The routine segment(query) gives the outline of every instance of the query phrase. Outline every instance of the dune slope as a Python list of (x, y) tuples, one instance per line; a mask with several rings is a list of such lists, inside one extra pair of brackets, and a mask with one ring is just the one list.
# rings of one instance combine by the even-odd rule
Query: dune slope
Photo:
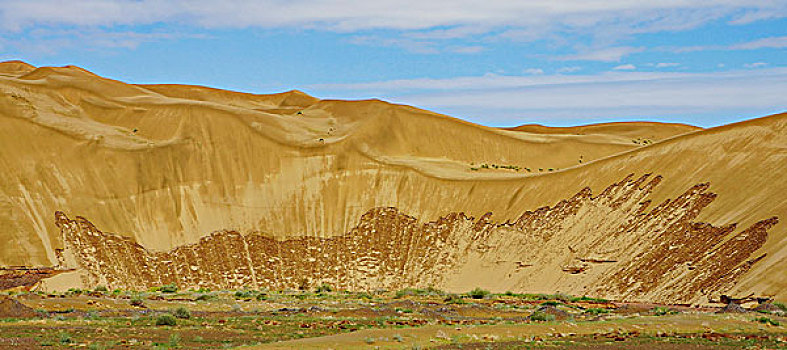
[[(787, 115), (778, 115), (706, 130), (683, 126), (651, 124), (554, 133), (535, 130), (514, 131), (483, 127), (420, 109), (377, 101), (319, 100), (297, 91), (271, 95), (243, 94), (201, 87), (172, 85), (132, 85), (103, 78), (77, 67), (44, 67), (0, 76), (0, 190), (0, 236), (13, 244), (0, 247), (0, 265), (61, 265), (82, 270), (81, 283), (141, 288), (166, 282), (186, 285), (291, 287), (302, 279), (322, 279), (351, 289), (431, 284), (453, 290), (484, 288), (594, 293), (617, 298), (697, 301), (719, 293), (758, 293), (786, 297), (787, 283), (780, 272), (787, 266), (786, 233), (779, 219), (787, 215), (787, 205), (780, 198), (787, 186), (780, 178), (787, 166)], [(640, 279), (620, 284), (643, 269), (654, 270)]]

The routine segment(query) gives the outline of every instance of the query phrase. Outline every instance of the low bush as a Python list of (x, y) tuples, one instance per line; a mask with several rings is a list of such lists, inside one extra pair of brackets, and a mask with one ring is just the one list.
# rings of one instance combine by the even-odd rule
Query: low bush
[(164, 314), (159, 316), (158, 316), (155, 322), (155, 325), (160, 326), (173, 326), (177, 325), (177, 322), (176, 317), (170, 314)]
[(590, 308), (586, 310), (583, 312), (590, 314), (598, 315), (599, 314), (605, 314), (611, 312), (607, 309), (603, 308)]
[(490, 291), (484, 290), (480, 288), (475, 288), (475, 289), (467, 293), (469, 294), (467, 295), (474, 299), (482, 299), (490, 295)]
[(531, 320), (536, 321), (553, 321), (555, 320), (555, 316), (551, 314), (546, 313), (539, 311), (535, 311), (530, 317)]
[(178, 287), (176, 285), (172, 284), (168, 284), (160, 287), (159, 290), (160, 291), (163, 293), (175, 293), (178, 291)]
[(187, 308), (183, 307), (178, 307), (173, 311), (173, 315), (177, 318), (184, 319), (190, 319), (191, 315), (189, 310)]
[(328, 293), (333, 291), (333, 288), (328, 284), (323, 284), (321, 285), (315, 289), (315, 293)]
[(779, 326), (780, 324), (781, 323), (777, 321), (767, 317), (758, 317), (753, 320), (755, 321), (763, 324), (775, 326)]

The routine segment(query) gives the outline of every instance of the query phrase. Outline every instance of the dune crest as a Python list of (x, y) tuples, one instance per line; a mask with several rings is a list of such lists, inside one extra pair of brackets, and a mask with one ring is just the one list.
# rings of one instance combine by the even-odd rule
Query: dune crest
[[(346, 286), (396, 285), (432, 281), (454, 289), (465, 288), (472, 273), (517, 270), (496, 260), (529, 262), (515, 258), (533, 237), (550, 234), (563, 240), (604, 240), (612, 231), (650, 241), (652, 232), (664, 232), (663, 242), (696, 241), (695, 251), (716, 256), (729, 255), (723, 268), (703, 255), (687, 260), (669, 260), (663, 246), (653, 245), (653, 256), (645, 256), (646, 246), (631, 244), (632, 250), (615, 259), (590, 249), (587, 262), (569, 262), (570, 250), (561, 244), (544, 246), (561, 250), (532, 259), (550, 260), (550, 273), (527, 278), (567, 290), (590, 290), (612, 282), (600, 274), (629, 276), (638, 261), (658, 261), (675, 268), (689, 262), (696, 268), (671, 275), (640, 292), (635, 285), (617, 285), (598, 292), (630, 298), (670, 298), (689, 301), (719, 290), (784, 296), (787, 283), (780, 275), (787, 263), (787, 234), (777, 220), (787, 215), (787, 183), (780, 178), (787, 167), (787, 115), (781, 114), (710, 129), (659, 123), (607, 124), (555, 129), (529, 126), (508, 130), (486, 127), (417, 108), (377, 100), (355, 101), (321, 100), (299, 91), (262, 95), (183, 85), (135, 85), (104, 78), (76, 67), (34, 67), (17, 62), (0, 63), (0, 187), (0, 238), (17, 244), (0, 246), (0, 265), (53, 266), (60, 261), (56, 252), (70, 244), (50, 218), (57, 211), (84, 217), (104, 231), (118, 233), (111, 241), (153, 258), (203, 244), (214, 231), (221, 237), (265, 237), (273, 242), (328, 242), (360, 231), (370, 215), (381, 215), (380, 208), (396, 208), (388, 224), (420, 232), (432, 224), (450, 218), (465, 229), (451, 232), (450, 239), (473, 248), (457, 256), (469, 263), (449, 263), (443, 272), (418, 277), (403, 272), (392, 280), (381, 280), (371, 272), (347, 272)], [(492, 213), (496, 223), (518, 222), (524, 210), (553, 206), (587, 188), (600, 191), (627, 178), (652, 173), (662, 178), (645, 197), (631, 196), (670, 207), (688, 195), (673, 217), (645, 220), (634, 201), (623, 211), (584, 197), (577, 200), (582, 210), (561, 212), (560, 227), (515, 228), (467, 219)], [(476, 246), (510, 236), (522, 238), (507, 251), (483, 252)], [(489, 287), (528, 289), (536, 286), (497, 276), (502, 281)], [(107, 280), (114, 274), (90, 268), (83, 262), (80, 268), (95, 274), (90, 283)], [(686, 295), (667, 295), (668, 286), (685, 286)], [(699, 282), (710, 276), (725, 283), (708, 287)], [(473, 230), (476, 224), (496, 232), (488, 237)], [(455, 254), (441, 242), (434, 254)], [(595, 260), (618, 260), (614, 265), (591, 262)], [(717, 196), (705, 203), (709, 195), (706, 182)], [(751, 245), (727, 247), (740, 239)], [(596, 231), (594, 226), (619, 225)], [(145, 285), (153, 280), (123, 283)], [(370, 243), (379, 236), (366, 234)], [(371, 269), (381, 266), (357, 263)]]

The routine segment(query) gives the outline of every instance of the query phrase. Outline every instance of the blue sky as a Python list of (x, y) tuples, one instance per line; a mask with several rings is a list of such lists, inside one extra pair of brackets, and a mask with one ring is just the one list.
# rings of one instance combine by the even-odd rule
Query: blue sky
[(134, 83), (188, 83), (263, 94), (296, 88), (321, 98), (363, 99), (375, 98), (418, 106), (486, 125), (507, 126), (531, 123), (566, 125), (629, 120), (659, 120), (713, 126), (787, 110), (787, 0), (661, 0), (443, 1), (352, 1), (348, 0), (284, 1), (131, 0), (127, 1), (0, 0), (0, 60), (21, 59), (37, 66), (74, 64), (111, 78)]

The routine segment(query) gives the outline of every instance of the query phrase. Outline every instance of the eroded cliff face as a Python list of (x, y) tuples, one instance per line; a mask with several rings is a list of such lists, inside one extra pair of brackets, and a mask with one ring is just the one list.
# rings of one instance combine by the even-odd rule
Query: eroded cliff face
[(56, 213), (56, 225), (60, 228), (65, 249), (58, 254), (62, 265), (83, 270), (86, 285), (102, 284), (112, 288), (140, 289), (165, 284), (226, 289), (249, 288), (295, 289), (303, 283), (328, 283), (340, 289), (365, 290), (431, 286), (462, 292), (477, 286), (495, 290), (562, 292), (631, 300), (659, 300), (665, 302), (697, 302), (724, 292), (763, 257), (754, 253), (766, 242), (768, 230), (779, 221), (775, 216), (738, 231), (735, 224), (719, 227), (695, 221), (700, 212), (716, 198), (715, 194), (708, 192), (709, 184), (699, 184), (649, 210), (648, 196), (661, 180), (659, 176), (645, 175), (635, 179), (632, 175), (612, 185), (594, 197), (588, 187), (552, 206), (526, 212), (513, 222), (495, 223), (489, 213), (477, 219), (461, 213), (452, 213), (434, 221), (424, 223), (393, 208), (370, 209), (349, 232), (328, 238), (304, 237), (279, 240), (259, 234), (244, 235), (233, 231), (215, 232), (196, 243), (161, 252), (149, 251), (129, 238), (101, 232), (85, 218), (70, 219), (62, 212)]

